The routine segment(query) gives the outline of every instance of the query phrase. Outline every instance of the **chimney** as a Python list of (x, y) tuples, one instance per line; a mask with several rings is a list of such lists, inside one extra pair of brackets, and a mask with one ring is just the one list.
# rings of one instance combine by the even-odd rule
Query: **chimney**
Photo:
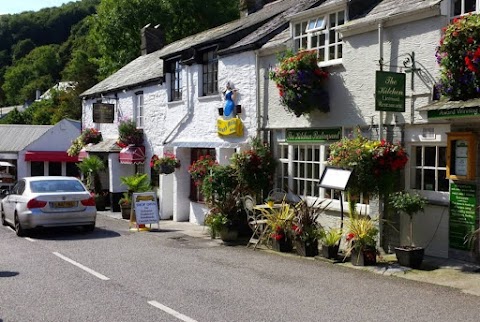
[(272, 1), (264, 0), (240, 0), (239, 4), (240, 16), (240, 17), (244, 17), (259, 10), (263, 7), (265, 3), (271, 2)]
[(141, 56), (146, 55), (158, 50), (162, 48), (165, 44), (165, 39), (164, 34), (160, 28), (160, 25), (156, 25), (155, 27), (151, 27), (151, 24), (148, 24), (141, 29)]

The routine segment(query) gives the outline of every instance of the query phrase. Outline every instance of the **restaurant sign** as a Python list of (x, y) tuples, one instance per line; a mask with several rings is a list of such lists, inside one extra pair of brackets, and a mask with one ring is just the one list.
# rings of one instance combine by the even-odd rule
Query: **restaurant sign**
[(449, 228), (449, 247), (462, 250), (469, 250), (469, 245), (465, 241), (466, 236), (476, 229), (476, 209), (477, 205), (476, 200), (476, 186), (472, 184), (464, 184), (450, 183), (450, 205)]
[(93, 122), (96, 123), (113, 123), (114, 121), (114, 104), (100, 103), (93, 103)]
[(393, 72), (377, 71), (376, 74), (375, 103), (375, 110), (378, 111), (405, 112), (405, 102), (406, 80), (405, 73), (397, 73)]
[(222, 136), (226, 136), (230, 135), (235, 136), (243, 136), (243, 124), (240, 118), (222, 119), (224, 118), (220, 117), (217, 120), (217, 133)]
[(456, 118), (465, 117), (476, 116), (480, 116), (480, 107), (470, 107), (468, 108), (449, 109), (433, 110), (429, 110), (427, 113), (428, 118)]
[(329, 128), (327, 129), (298, 129), (286, 130), (286, 142), (313, 142), (336, 141), (341, 139), (342, 128)]

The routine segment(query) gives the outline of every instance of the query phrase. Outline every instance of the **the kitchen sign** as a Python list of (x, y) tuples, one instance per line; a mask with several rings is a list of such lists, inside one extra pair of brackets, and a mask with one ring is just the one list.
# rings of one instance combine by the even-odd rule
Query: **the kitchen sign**
[(377, 71), (376, 74), (375, 103), (375, 110), (378, 111), (405, 112), (405, 102), (406, 80), (405, 73), (397, 73), (393, 72)]

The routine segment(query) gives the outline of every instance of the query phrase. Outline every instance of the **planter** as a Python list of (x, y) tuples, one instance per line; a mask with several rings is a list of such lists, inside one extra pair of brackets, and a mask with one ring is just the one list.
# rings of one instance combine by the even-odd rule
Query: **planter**
[(420, 247), (406, 246), (396, 247), (395, 251), (398, 263), (402, 266), (413, 268), (419, 268), (422, 263), (424, 255), (424, 248)]
[(122, 218), (125, 219), (130, 219), (131, 207), (131, 205), (125, 206), (120, 205), (122, 206), (120, 206), (121, 210)]
[(322, 256), (329, 259), (336, 259), (338, 255), (339, 246), (338, 244), (336, 245), (332, 245), (328, 246), (326, 245), (322, 245)]
[(272, 239), (272, 249), (279, 252), (291, 252), (293, 248), (293, 245), (291, 239), (285, 238), (280, 240)]
[(358, 249), (360, 250), (354, 249), (352, 250), (351, 255), (351, 261), (352, 265), (357, 266), (371, 266), (376, 264), (376, 249), (372, 247), (367, 247), (369, 248)]
[(105, 211), (106, 209), (106, 203), (105, 198), (104, 196), (96, 195), (95, 198), (96, 209), (99, 211)]
[(308, 257), (313, 257), (318, 255), (318, 241), (316, 240), (307, 244), (306, 242), (299, 240), (295, 240), (294, 243), (296, 251), (297, 254), (301, 256)]
[(237, 241), (238, 237), (238, 230), (232, 227), (223, 227), (218, 233), (220, 237), (221, 240), (225, 243), (231, 243)]
[(162, 174), (170, 174), (174, 172), (175, 171), (175, 167), (170, 165), (160, 165), (159, 168), (159, 173)]

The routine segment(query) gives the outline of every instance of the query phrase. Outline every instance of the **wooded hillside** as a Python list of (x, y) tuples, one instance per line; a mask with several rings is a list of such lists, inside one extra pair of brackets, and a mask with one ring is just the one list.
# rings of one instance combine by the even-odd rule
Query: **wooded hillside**
[[(22, 105), (26, 102), (33, 102), (25, 112), (12, 112), (1, 123), (53, 124), (65, 117), (79, 119), (81, 115), (81, 103), (77, 95), (139, 56), (140, 51), (140, 29), (148, 23), (159, 24), (164, 31), (168, 43), (238, 18), (239, 14), (238, 1), (210, 0), (206, 1), (190, 0), (82, 0), (65, 4), (59, 7), (48, 8), (35, 12), (27, 12), (11, 15), (0, 15), (0, 106)], [(68, 93), (54, 93), (50, 99), (39, 102), (34, 102), (36, 90), (44, 92), (60, 81), (72, 81), (77, 83), (75, 90)]]

